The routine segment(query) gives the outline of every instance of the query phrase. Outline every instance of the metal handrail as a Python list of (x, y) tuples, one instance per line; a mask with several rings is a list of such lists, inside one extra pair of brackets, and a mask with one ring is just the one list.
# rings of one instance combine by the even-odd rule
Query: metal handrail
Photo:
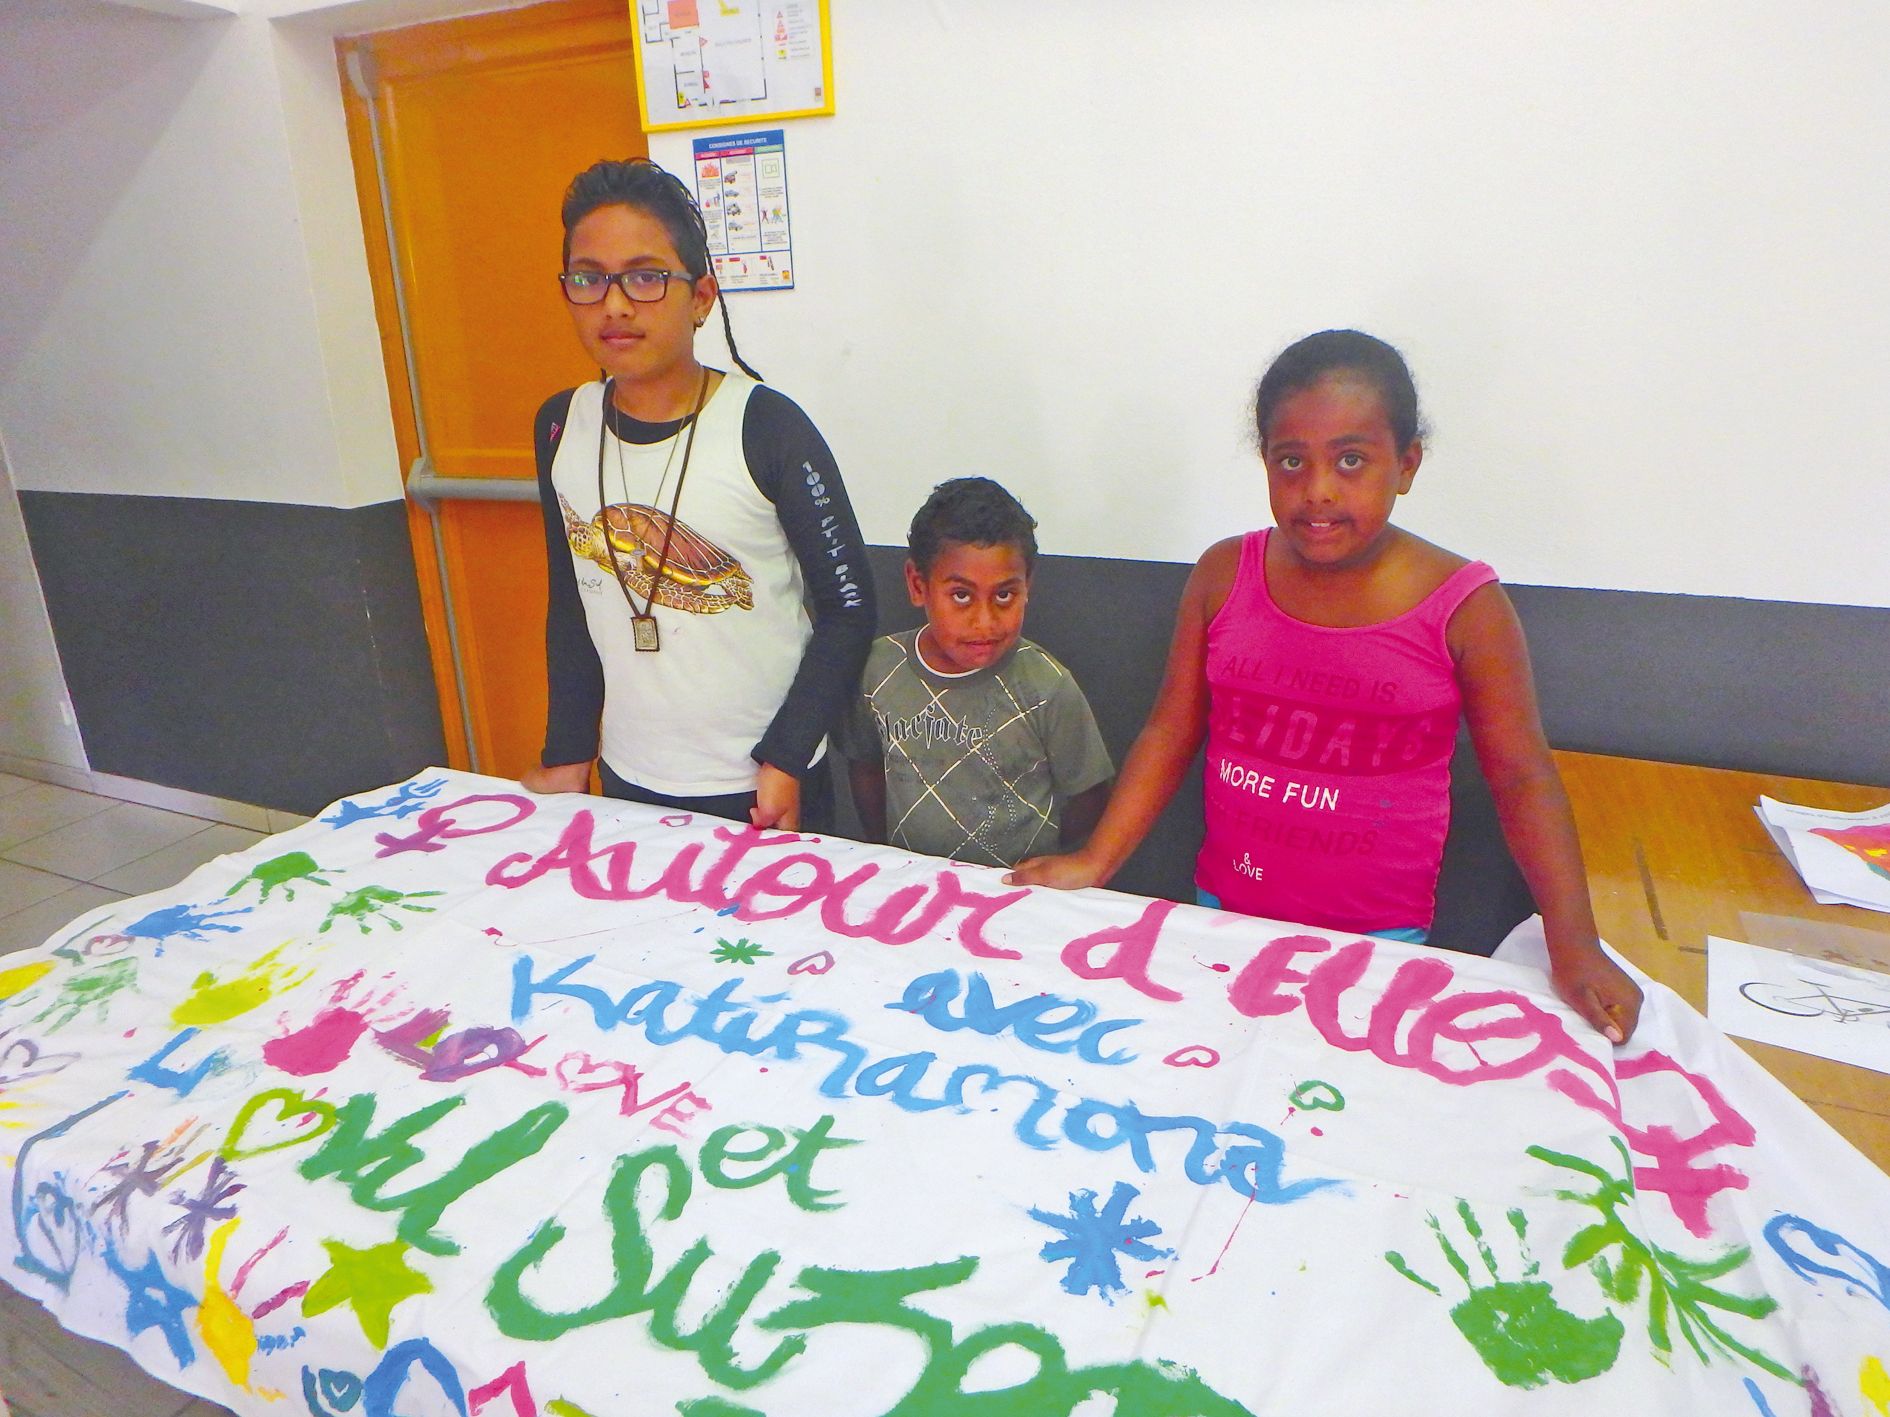
[(436, 565), (468, 761), (474, 772), (483, 770), (473, 728), (457, 618), (439, 512), (440, 503), (448, 500), (540, 503), (538, 478), (474, 478), (442, 476), (436, 472), (424, 450), (411, 466), (405, 483), (406, 495), (427, 513), (436, 557)]
[(408, 495), (432, 513), (435, 503), (450, 500), (520, 502), (541, 502), (538, 478), (495, 477), (485, 478), (443, 476), (434, 471), (429, 458), (424, 454), (417, 458), (409, 472), (406, 486)]

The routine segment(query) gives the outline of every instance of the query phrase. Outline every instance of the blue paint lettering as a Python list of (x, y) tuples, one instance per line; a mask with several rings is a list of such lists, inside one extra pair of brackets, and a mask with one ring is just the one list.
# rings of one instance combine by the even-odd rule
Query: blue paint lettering
[[(984, 1095), (1023, 1083), (1035, 1096), (1013, 1128), (1020, 1142), (1043, 1151), (1065, 1141), (1094, 1152), (1127, 1146), (1138, 1169), (1150, 1173), (1158, 1168), (1150, 1137), (1177, 1131), (1191, 1137), (1184, 1170), (1199, 1185), (1225, 1184), (1239, 1194), (1267, 1204), (1283, 1204), (1339, 1182), (1321, 1177), (1283, 1184), (1284, 1145), (1274, 1133), (1249, 1123), (1236, 1122), (1217, 1127), (1200, 1117), (1148, 1117), (1132, 1104), (1079, 1098), (1064, 1111), (1060, 1137), (1049, 1120), (1060, 1101), (1059, 1091), (1040, 1079), (973, 1063), (954, 1069), (935, 1098), (919, 1090), (937, 1062), (936, 1054), (921, 1052), (869, 1060), (866, 1049), (849, 1037), (850, 1021), (825, 1010), (789, 1010), (763, 1035), (757, 1027), (761, 1011), (738, 997), (741, 980), (724, 980), (709, 994), (695, 997), (692, 1020), (680, 1028), (664, 1028), (659, 1017), (631, 1018), (631, 1009), (592, 1007), (597, 1017), (625, 1024), (640, 1023), (647, 1040), (660, 1046), (686, 1036), (707, 1040), (725, 1053), (797, 1061), (810, 1046), (839, 1055), (818, 1089), (826, 1097), (884, 1097), (905, 1112), (920, 1114), (950, 1108), (962, 1114), (981, 1109), (966, 1099), (966, 1087), (975, 1079)], [(517, 963), (514, 1013), (528, 1012), (538, 995), (581, 997), (587, 986), (567, 982), (581, 961), (535, 983), (529, 957)], [(681, 994), (681, 985), (659, 980), (643, 987), (649, 998), (673, 1001)], [(1067, 1011), (1055, 1026), (1065, 1030), (1094, 1015)], [(1223, 1138), (1237, 1138), (1215, 1162), (1212, 1148)], [(926, 1008), (924, 980), (908, 995)], [(779, 1003), (785, 996), (766, 995), (755, 1004)], [(971, 1027), (965, 1019), (951, 1018), (951, 1027)], [(986, 1008), (986, 1020), (1002, 1011)]]
[[(1090, 1062), (1118, 1066), (1135, 1060), (1137, 1054), (1121, 1051), (1103, 1054), (1100, 1041), (1109, 1033), (1137, 1026), (1141, 1019), (1097, 1020), (1098, 1008), (1086, 1000), (1065, 998), (1049, 993), (1035, 994), (1001, 1007), (996, 1004), (987, 980), (975, 971), (962, 983), (958, 972), (949, 968), (912, 979), (900, 1001), (885, 1006), (892, 1010), (914, 1013), (942, 1032), (966, 1029), (995, 1038), (1008, 1030), (1024, 1045), (1055, 1054), (1073, 1053)], [(961, 996), (960, 1011), (955, 1016), (950, 1005)]]

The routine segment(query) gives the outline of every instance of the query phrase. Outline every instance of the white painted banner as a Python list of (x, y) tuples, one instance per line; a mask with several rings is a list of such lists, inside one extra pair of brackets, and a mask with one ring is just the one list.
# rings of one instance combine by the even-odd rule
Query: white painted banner
[(0, 959), (0, 1273), (74, 1329), (118, 1345), (163, 1379), (247, 1414), (786, 1417), (790, 1414), (1687, 1413), (1883, 1412), (1890, 1403), (1890, 1181), (1669, 992), (1653, 986), (1635, 1042), (1617, 1055), (1524, 967), (1115, 895), (1006, 889), (996, 871), (576, 796), (532, 799), (504, 781), (433, 771), (201, 869), (175, 888), (83, 917), (44, 948)]

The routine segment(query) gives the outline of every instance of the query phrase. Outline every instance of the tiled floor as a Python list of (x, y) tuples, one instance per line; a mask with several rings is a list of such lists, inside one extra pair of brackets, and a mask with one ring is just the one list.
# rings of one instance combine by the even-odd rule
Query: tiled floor
[(40, 944), (77, 916), (114, 900), (167, 887), (215, 856), (243, 849), (263, 838), (261, 833), (0, 773), (0, 953)]
[[(263, 838), (261, 833), (0, 773), (0, 954), (41, 944), (81, 914), (115, 900), (168, 887), (211, 858), (245, 848)], [(226, 1410), (155, 1381), (118, 1350), (66, 1333), (39, 1305), (0, 1282), (0, 1395), (15, 1417), (227, 1417)]]

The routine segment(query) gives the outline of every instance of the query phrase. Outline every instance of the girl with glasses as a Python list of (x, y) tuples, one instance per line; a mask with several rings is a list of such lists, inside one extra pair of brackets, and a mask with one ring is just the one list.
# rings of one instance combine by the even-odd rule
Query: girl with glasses
[(738, 374), (706, 367), (697, 359), (694, 337), (719, 302), (702, 217), (687, 187), (647, 159), (598, 162), (577, 176), (564, 196), (562, 291), (580, 343), (600, 370), (600, 380), (551, 396), (537, 414), (535, 441), (550, 574), (547, 638), (550, 707), (542, 762), (522, 778), (533, 792), (586, 791), (593, 761), (608, 795), (784, 829), (829, 829), (833, 801), (824, 740), (858, 680), (877, 623), (873, 587), (860, 534), (831, 452), (801, 408), (761, 382), (737, 351), (724, 304), (722, 324)]

